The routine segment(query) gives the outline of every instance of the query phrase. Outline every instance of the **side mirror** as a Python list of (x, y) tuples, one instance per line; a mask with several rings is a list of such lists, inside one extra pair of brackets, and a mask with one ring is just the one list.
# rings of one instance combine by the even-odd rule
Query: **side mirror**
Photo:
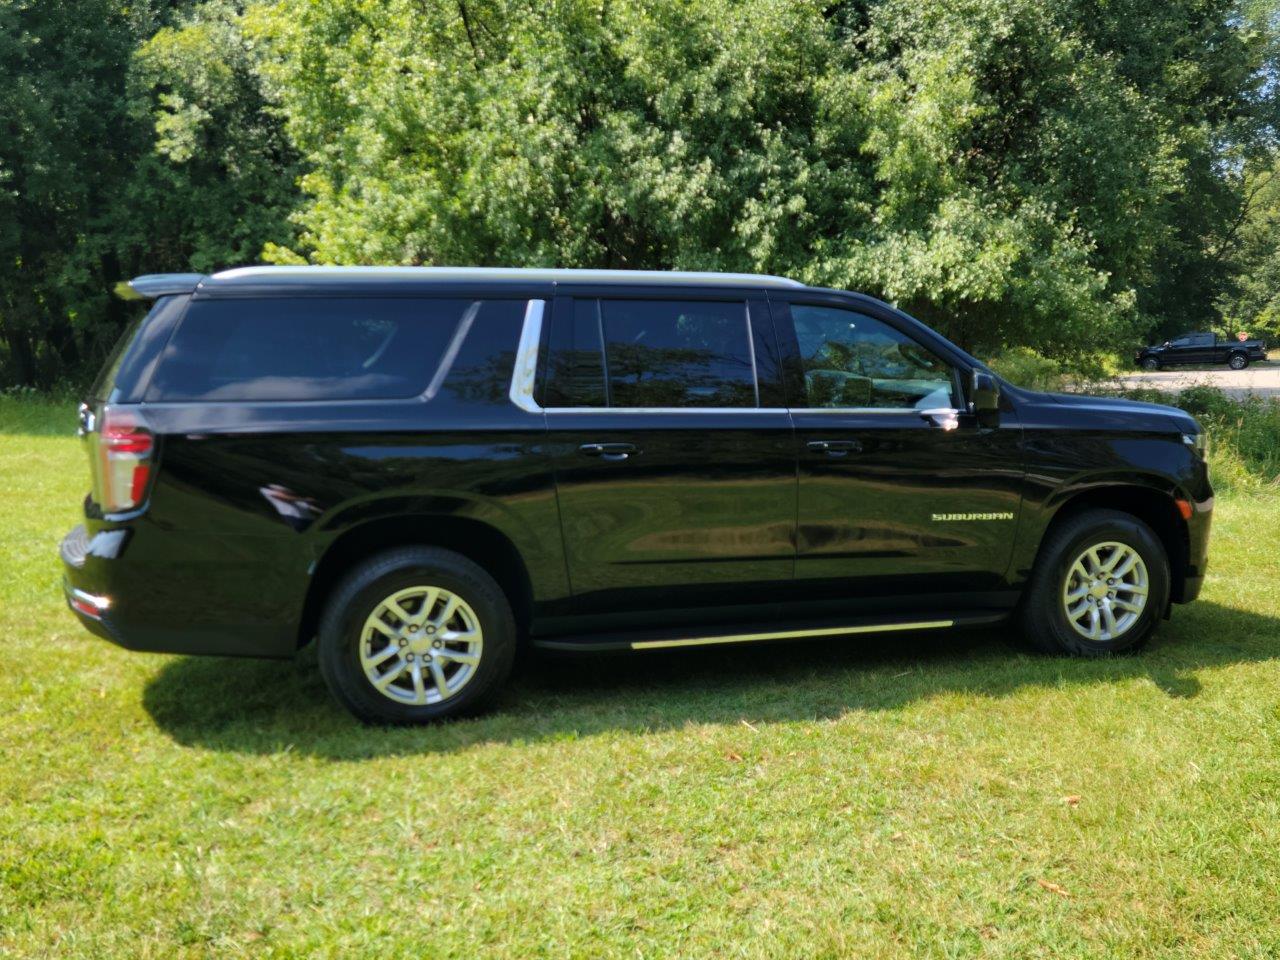
[(982, 426), (996, 426), (999, 422), (999, 407), (1000, 393), (998, 383), (992, 375), (976, 369), (973, 374), (971, 394), (971, 408)]

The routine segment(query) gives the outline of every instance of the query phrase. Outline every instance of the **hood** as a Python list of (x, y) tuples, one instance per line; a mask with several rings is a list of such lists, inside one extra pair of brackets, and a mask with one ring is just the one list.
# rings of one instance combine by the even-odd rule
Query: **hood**
[(1199, 433), (1201, 429), (1195, 418), (1182, 409), (1169, 405), (1118, 398), (1059, 393), (1038, 393), (1037, 397), (1056, 406), (1067, 407), (1083, 415), (1093, 415), (1105, 422), (1118, 428), (1139, 426), (1149, 429), (1165, 429), (1174, 433)]

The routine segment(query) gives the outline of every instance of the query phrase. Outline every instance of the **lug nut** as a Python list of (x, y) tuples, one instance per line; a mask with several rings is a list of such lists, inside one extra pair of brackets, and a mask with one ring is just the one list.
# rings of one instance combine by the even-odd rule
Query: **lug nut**
[(414, 659), (414, 653), (408, 653), (405, 657), (407, 662), (412, 662)]
[(398, 640), (398, 644), (400, 647), (404, 647), (408, 641), (402, 638)]

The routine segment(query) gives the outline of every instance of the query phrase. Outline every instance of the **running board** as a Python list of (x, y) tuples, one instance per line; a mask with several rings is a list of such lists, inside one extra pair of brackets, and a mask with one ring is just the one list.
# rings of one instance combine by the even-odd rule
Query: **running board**
[(685, 631), (638, 631), (580, 637), (532, 638), (532, 645), (538, 649), (567, 651), (643, 650), (758, 642), (899, 632), (910, 632), (991, 625), (1007, 620), (1010, 612), (1002, 610), (961, 613), (950, 615), (941, 613), (927, 619), (882, 618), (814, 624), (786, 630), (750, 630), (730, 628), (708, 633), (705, 626), (695, 635)]

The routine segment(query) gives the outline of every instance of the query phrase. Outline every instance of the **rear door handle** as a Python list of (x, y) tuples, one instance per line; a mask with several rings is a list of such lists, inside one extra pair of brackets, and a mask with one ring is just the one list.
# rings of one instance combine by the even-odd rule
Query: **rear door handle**
[(640, 452), (636, 445), (629, 443), (589, 443), (579, 446), (579, 452), (585, 455), (599, 457), (604, 460), (611, 461), (622, 461), (627, 459), (632, 455)]
[(814, 440), (807, 443), (809, 451), (816, 453), (823, 453), (830, 457), (843, 457), (851, 453), (860, 453), (863, 448), (862, 442), (855, 440)]

